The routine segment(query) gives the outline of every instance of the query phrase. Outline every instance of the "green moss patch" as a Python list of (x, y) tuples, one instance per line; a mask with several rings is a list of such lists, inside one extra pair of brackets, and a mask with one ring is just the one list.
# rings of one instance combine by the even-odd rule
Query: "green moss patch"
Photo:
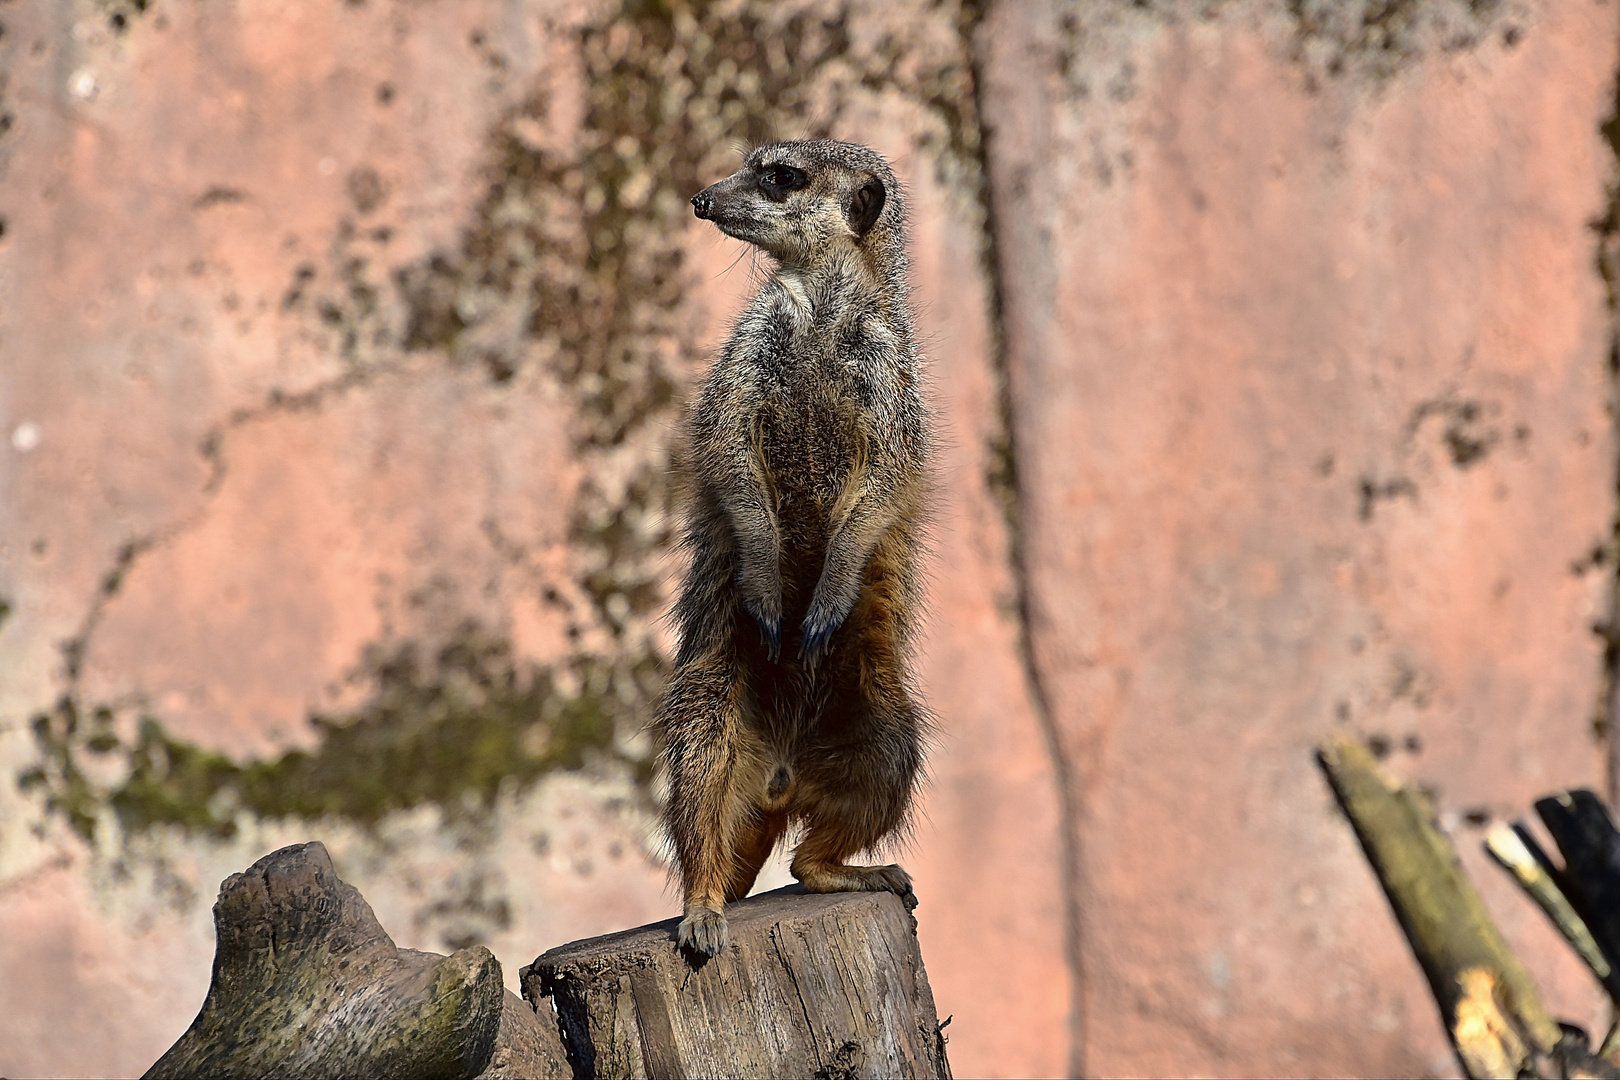
[[(224, 838), (234, 835), (241, 812), (261, 818), (337, 818), (372, 827), (390, 813), (430, 803), (454, 817), (486, 813), (502, 790), (526, 788), (551, 770), (582, 768), (591, 758), (616, 759), (613, 736), (618, 725), (637, 722), (623, 702), (645, 696), (622, 692), (626, 672), (580, 662), (568, 674), (578, 690), (563, 694), (556, 671), (516, 663), (506, 642), (468, 626), (450, 642), (426, 658), (413, 642), (371, 653), (363, 668), (372, 690), (364, 705), (350, 714), (310, 717), (320, 736), (317, 746), (243, 764), (176, 738), (154, 716), (141, 716), (132, 741), (119, 740), (111, 710), (98, 708), (85, 717), (70, 698), (32, 720), (42, 761), (18, 778), (23, 790), (44, 789), (48, 806), (88, 840), (104, 807), (113, 810), (127, 836), (165, 824)], [(85, 756), (119, 756), (127, 767), (122, 782), (102, 788), (91, 780)]]

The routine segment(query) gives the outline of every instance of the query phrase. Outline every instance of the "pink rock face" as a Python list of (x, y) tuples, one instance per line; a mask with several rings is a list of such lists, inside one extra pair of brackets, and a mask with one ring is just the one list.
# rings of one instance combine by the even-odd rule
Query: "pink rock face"
[(899, 856), (917, 877), (919, 934), (957, 1075), (1419, 1073), (1454, 1070), (1423, 981), (1311, 759), (1314, 741), (1337, 724), (1388, 742), (1391, 769), (1437, 788), (1469, 870), (1560, 1016), (1598, 1024), (1596, 989), (1531, 908), (1481, 858), (1463, 811), (1515, 816), (1546, 791), (1604, 780), (1591, 720), (1604, 683), (1599, 622), (1614, 566), (1595, 562), (1615, 515), (1610, 316), (1594, 259), (1614, 161), (1598, 130), (1612, 108), (1617, 12), (1607, 4), (1415, 2), (1381, 20), (1347, 5), (991, 4), (989, 8), (808, 0), (653, 6), (558, 1), (110, 3), (0, 7), (0, 364), (0, 1055), (0, 1074), (138, 1074), (187, 1026), (207, 984), (210, 898), (220, 879), (282, 843), (321, 838), (400, 944), (439, 951), (484, 940), (509, 975), (551, 945), (672, 914), (638, 729), (673, 644), (661, 617), (676, 571), (665, 468), (682, 398), (752, 287), (746, 251), (691, 217), (686, 197), (734, 168), (739, 142), (814, 132), (863, 141), (889, 155), (910, 188), (915, 297), (943, 433), (930, 617), (916, 672), (940, 723), (916, 830)]
[[(1613, 164), (1597, 130), (1612, 103), (1615, 27), (1611, 6), (1554, 4), (1482, 31), (1470, 49), (1432, 54), (1377, 79), (1349, 52), (1339, 73), (1314, 77), (1273, 18), (1161, 19), (1084, 8), (1001, 7), (988, 28), (987, 117), (1002, 273), (1034, 656), (1069, 763), (1083, 860), (1073, 888), (1083, 927), (1084, 1066), (1093, 1073), (1285, 1074), (1319, 1070), (1398, 1074), (1450, 1067), (1431, 1001), (1311, 762), (1312, 742), (1337, 723), (1383, 737), (1397, 749), (1392, 768), (1438, 787), (1443, 806), (1513, 816), (1548, 789), (1603, 782), (1591, 718), (1600, 689), (1604, 575), (1583, 568), (1613, 522), (1614, 437), (1606, 415), (1609, 324), (1591, 233)], [(1511, 937), (1568, 1016), (1592, 1012), (1593, 986), (1477, 854), (1480, 832), (1463, 828), (1457, 841)]]

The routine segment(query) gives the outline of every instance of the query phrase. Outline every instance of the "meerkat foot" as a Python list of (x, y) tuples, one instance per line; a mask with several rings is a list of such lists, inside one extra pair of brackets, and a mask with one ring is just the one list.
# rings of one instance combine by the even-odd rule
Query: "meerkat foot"
[(859, 866), (832, 864), (818, 867), (795, 867), (794, 872), (806, 889), (813, 892), (866, 891), (888, 891), (899, 895), (909, 911), (915, 909), (918, 903), (909, 874), (897, 864), (877, 866)]
[(729, 931), (727, 921), (722, 911), (703, 905), (694, 904), (688, 906), (677, 932), (678, 947), (693, 953), (713, 957), (718, 955), (729, 944)]

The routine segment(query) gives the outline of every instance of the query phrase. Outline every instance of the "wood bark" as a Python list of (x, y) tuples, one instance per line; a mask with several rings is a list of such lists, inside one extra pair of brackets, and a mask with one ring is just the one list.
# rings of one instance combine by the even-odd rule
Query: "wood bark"
[(312, 843), (279, 849), (223, 883), (214, 911), (217, 941), (212, 980), (204, 1005), (188, 1031), (147, 1071), (147, 1078), (231, 1075), (237, 1077), (569, 1077), (556, 1028), (504, 988), (500, 965), (482, 945), (461, 950), (449, 957), (397, 948), (357, 890), (338, 879), (324, 845)]
[(732, 945), (701, 966), (675, 946), (676, 919), (556, 948), (539, 957), (522, 975), (523, 993), (543, 1015), (554, 1006), (575, 1077), (950, 1077), (944, 1042), (916, 938), (915, 922), (898, 897), (888, 893), (809, 894), (796, 885), (727, 906)]

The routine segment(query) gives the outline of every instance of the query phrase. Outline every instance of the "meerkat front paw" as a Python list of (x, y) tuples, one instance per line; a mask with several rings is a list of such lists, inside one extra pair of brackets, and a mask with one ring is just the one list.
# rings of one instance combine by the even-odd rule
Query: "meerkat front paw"
[(677, 930), (677, 942), (681, 949), (710, 957), (716, 956), (729, 944), (729, 931), (727, 921), (722, 912), (705, 906), (690, 905)]
[(745, 567), (739, 577), (739, 586), (743, 607), (758, 625), (770, 657), (773, 661), (778, 659), (780, 652), (782, 608), (780, 568), (773, 564), (767, 567)]
[(803, 635), (800, 652), (801, 656), (814, 657), (825, 648), (832, 635), (844, 622), (853, 608), (857, 595), (856, 588), (840, 588), (823, 577), (814, 593), (802, 625)]

